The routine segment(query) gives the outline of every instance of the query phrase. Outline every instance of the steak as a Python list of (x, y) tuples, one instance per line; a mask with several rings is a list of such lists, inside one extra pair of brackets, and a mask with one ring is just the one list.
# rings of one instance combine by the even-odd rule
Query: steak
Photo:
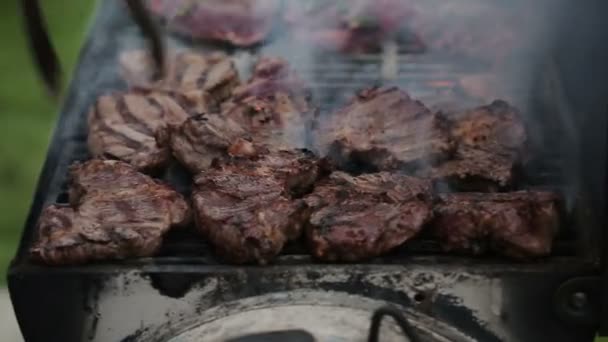
[(339, 167), (351, 171), (369, 170), (374, 171), (405, 170), (412, 171), (449, 158), (455, 147), (450, 138), (447, 123), (441, 115), (433, 113), (420, 102), (413, 99), (405, 92), (396, 87), (388, 88), (372, 88), (361, 92), (347, 105), (324, 120), (319, 122), (314, 133), (316, 143), (322, 155), (327, 154)]
[(286, 242), (298, 238), (306, 221), (308, 213), (304, 200), (293, 198), (309, 190), (322, 172), (322, 165), (310, 153), (300, 150), (269, 153), (253, 158), (237, 158), (227, 161), (216, 161), (210, 168), (196, 175), (193, 196), (193, 203), (198, 230), (214, 245), (218, 254), (227, 261), (240, 264), (245, 263), (267, 264), (280, 253)]
[(430, 182), (408, 176), (384, 172), (354, 177), (342, 172), (334, 172), (328, 180), (316, 186), (314, 192), (304, 199), (312, 212), (306, 234), (313, 255), (319, 259), (329, 261), (357, 261), (379, 256), (392, 250), (418, 234), (422, 228), (432, 217), (432, 195)]
[(435, 209), (435, 218), (432, 224), (432, 231), (439, 241), (444, 250), (478, 255), (490, 251), (497, 254), (517, 258), (525, 258), (545, 256), (550, 254), (553, 240), (559, 226), (558, 196), (552, 192), (532, 191), (523, 191), (519, 192), (486, 194), (482, 193), (457, 193), (441, 195), (440, 200)]
[(162, 18), (167, 22), (169, 30), (194, 38), (212, 41), (226, 42), (238, 46), (249, 46), (263, 42), (272, 31), (275, 16), (278, 12), (280, 2), (276, 0), (202, 0), (195, 1), (187, 0), (148, 0), (148, 7), (152, 13)]
[(120, 62), (123, 76), (131, 87), (165, 92), (170, 95), (178, 97), (184, 107), (196, 113), (206, 112), (217, 107), (232, 94), (234, 89), (240, 82), (237, 69), (233, 61), (223, 53), (214, 53), (204, 54), (188, 51), (183, 51), (175, 53), (171, 53), (168, 59), (166, 69), (166, 74), (160, 81), (153, 81), (153, 62), (148, 52), (139, 50), (124, 52), (120, 57)]
[(291, 131), (297, 135), (296, 131), (301, 129), (301, 135), (306, 122), (310, 120), (311, 107), (310, 96), (305, 84), (283, 59), (266, 57), (260, 59), (254, 67), (252, 76), (248, 82), (235, 89), (233, 98), (222, 106), (222, 114), (238, 122), (250, 130), (257, 130), (278, 129)]
[(517, 166), (525, 161), (527, 137), (526, 130), (517, 109), (503, 101), (497, 100), (486, 106), (482, 106), (459, 114), (453, 120), (451, 135), (458, 145), (457, 151), (454, 158), (430, 170), (423, 170), (420, 175), (430, 175), (436, 184), (447, 185), (451, 190), (468, 191), (496, 191), (510, 187), (514, 180), (514, 174)]
[[(414, 13), (409, 3), (398, 0), (334, 0), (332, 1), (292, 1), (288, 2), (284, 17), (296, 40), (329, 50), (351, 53), (375, 52), (381, 50), (382, 42), (402, 31), (404, 25)], [(411, 31), (410, 35), (403, 35), (407, 40), (404, 45), (408, 52), (424, 52), (424, 43)]]
[(210, 113), (194, 117), (186, 121), (180, 126), (170, 127), (168, 135), (174, 156), (193, 173), (206, 169), (214, 159), (242, 155), (255, 155), (270, 149), (276, 151), (287, 149), (306, 147), (305, 134), (310, 111), (308, 99), (304, 95), (304, 88), (302, 83), (282, 59), (265, 58), (255, 65), (252, 78), (245, 84), (235, 90), (231, 100), (223, 104), (221, 114)]
[(188, 204), (182, 196), (170, 188), (137, 171), (131, 166), (120, 161), (100, 160), (92, 160), (85, 163), (73, 165), (70, 170), (71, 182), (69, 192), (69, 205), (53, 204), (44, 209), (39, 219), (36, 242), (31, 250), (31, 255), (35, 260), (52, 265), (82, 264), (93, 261), (113, 260), (137, 257), (148, 257), (154, 255), (161, 244), (163, 235), (173, 226), (188, 224), (190, 216)]
[(166, 139), (156, 139), (161, 129), (168, 125), (178, 125), (188, 118), (189, 114), (180, 106), (174, 98), (162, 93), (154, 92), (146, 94), (139, 92), (131, 92), (100, 96), (90, 110), (88, 116), (88, 146), (91, 153), (94, 157), (109, 157), (118, 159), (129, 163), (139, 170), (149, 172), (157, 171), (166, 167), (170, 160), (171, 153)]

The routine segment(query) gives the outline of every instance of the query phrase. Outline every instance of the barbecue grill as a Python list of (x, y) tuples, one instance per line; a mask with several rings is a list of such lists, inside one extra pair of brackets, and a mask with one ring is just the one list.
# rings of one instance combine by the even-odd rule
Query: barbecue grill
[[(27, 341), (240, 341), (270, 340), (295, 341), (334, 340), (365, 341), (374, 311), (389, 306), (402, 315), (421, 341), (592, 341), (597, 332), (608, 333), (608, 295), (603, 291), (606, 272), (604, 251), (605, 237), (607, 128), (604, 77), (608, 75), (606, 50), (601, 45), (607, 38), (602, 12), (607, 6), (597, 1), (524, 4), (537, 12), (545, 6), (553, 21), (558, 22), (537, 50), (525, 56), (531, 63), (516, 70), (503, 70), (507, 79), (526, 76), (522, 86), (510, 93), (530, 115), (525, 118), (533, 133), (536, 158), (522, 171), (526, 188), (552, 189), (564, 195), (565, 217), (551, 256), (529, 263), (518, 263), (496, 257), (473, 258), (442, 253), (434, 241), (420, 238), (381, 258), (358, 264), (316, 264), (301, 245), (293, 244), (270, 266), (230, 266), (217, 260), (204, 240), (188, 231), (171, 231), (157, 257), (70, 267), (47, 267), (30, 262), (27, 253), (34, 237), (38, 216), (45, 204), (67, 202), (66, 170), (72, 162), (89, 158), (86, 145), (86, 111), (99, 94), (127, 87), (120, 79), (116, 61), (120, 52), (144, 45), (139, 31), (118, 1), (101, 1), (56, 128), (18, 250), (8, 275), (11, 296), (22, 332)], [(247, 49), (226, 48), (243, 71), (260, 54), (279, 55), (289, 60), (312, 86), (321, 112), (341, 103), (359, 89), (375, 84), (397, 84), (421, 100), (433, 104), (452, 103), (461, 90), (454, 86), (462, 75), (484, 72), (484, 64), (438, 55), (405, 53), (397, 41), (388, 41), (380, 53), (349, 55), (333, 53), (304, 54), (276, 33), (267, 43)], [(186, 171), (173, 166), (163, 177), (185, 193), (189, 189)], [(388, 341), (408, 341), (396, 322), (380, 326), (380, 336)], [(193, 46), (202, 50), (218, 48), (171, 35), (169, 45), (175, 47)], [(501, 6), (520, 1), (486, 1)], [(252, 333), (249, 339), (237, 339)]]

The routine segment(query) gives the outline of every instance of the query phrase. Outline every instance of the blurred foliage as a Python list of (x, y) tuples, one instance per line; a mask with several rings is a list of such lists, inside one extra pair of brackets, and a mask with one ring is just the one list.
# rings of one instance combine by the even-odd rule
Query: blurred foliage
[[(0, 1), (1, 18), (0, 23), (0, 40), (3, 44), (0, 56), (0, 207), (0, 270), (4, 275), (11, 259), (14, 255), (32, 198), (39, 173), (41, 169), (50, 137), (58, 114), (58, 106), (48, 99), (32, 64), (23, 29), (18, 0)], [(76, 60), (95, 2), (90, 0), (49, 0), (41, 2), (54, 44), (60, 56), (64, 73), (64, 81), (66, 85)], [(5, 276), (0, 279), (0, 284), (5, 283)]]

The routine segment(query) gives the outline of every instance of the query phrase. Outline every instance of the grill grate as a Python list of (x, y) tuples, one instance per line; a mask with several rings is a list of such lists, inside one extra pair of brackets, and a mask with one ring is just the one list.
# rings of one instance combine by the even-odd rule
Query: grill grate
[[(430, 54), (405, 54), (402, 48), (394, 43), (388, 43), (382, 53), (350, 56), (330, 53), (319, 53), (312, 55), (288, 55), (283, 42), (274, 46), (264, 47), (259, 51), (234, 51), (235, 60), (251, 64), (260, 55), (277, 55), (286, 58), (302, 78), (310, 84), (316, 103), (320, 105), (322, 112), (328, 112), (353, 96), (357, 91), (375, 85), (398, 85), (429, 106), (439, 103), (472, 102), (458, 87), (459, 79), (466, 75), (487, 72), (485, 64), (475, 61), (459, 59), (452, 56)], [(51, 184), (46, 195), (46, 204), (53, 202), (67, 203), (67, 168), (72, 162), (89, 158), (86, 143), (86, 108), (78, 108), (79, 116), (72, 116), (68, 126), (64, 121), (66, 132), (62, 132), (61, 152), (56, 173), (52, 178), (62, 180)], [(176, 258), (192, 258), (206, 264), (218, 264), (210, 247), (191, 227), (181, 230), (173, 230), (165, 239), (158, 261)], [(524, 171), (525, 187), (552, 188), (564, 182), (556, 172), (563, 163), (562, 156), (556, 154), (536, 160)], [(432, 255), (442, 252), (435, 241), (421, 237), (406, 244), (379, 261), (388, 263), (397, 261), (408, 255)], [(303, 243), (298, 242), (287, 245), (278, 263), (307, 263), (312, 261)], [(190, 178), (185, 170), (178, 166), (174, 166), (164, 175), (164, 179), (186, 195), (190, 195)], [(561, 240), (556, 243), (554, 255), (572, 255), (574, 251), (573, 243), (568, 240)], [(95, 98), (88, 92), (89, 102), (80, 100), (79, 106), (93, 102)], [(122, 83), (110, 80), (113, 89)]]

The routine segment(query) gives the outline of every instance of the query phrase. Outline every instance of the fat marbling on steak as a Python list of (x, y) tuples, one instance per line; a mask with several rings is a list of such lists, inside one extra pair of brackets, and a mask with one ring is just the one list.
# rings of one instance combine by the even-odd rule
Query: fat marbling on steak
[(558, 196), (554, 193), (541, 191), (520, 191), (508, 193), (455, 193), (441, 195), (439, 203), (435, 207), (435, 218), (432, 224), (432, 231), (446, 251), (451, 251), (478, 254), (482, 254), (489, 250), (497, 254), (517, 258), (523, 258), (545, 256), (550, 254), (553, 240), (559, 225)]
[(417, 235), (432, 216), (432, 195), (430, 182), (405, 175), (384, 172), (368, 174), (354, 177), (342, 172), (334, 172), (327, 181), (323, 181), (316, 186), (313, 193), (305, 197), (305, 201), (310, 208), (311, 212), (306, 235), (313, 255), (319, 259), (329, 261), (356, 261), (368, 259), (388, 252)]
[(135, 170), (132, 166), (119, 161), (95, 159), (84, 163), (72, 165), (70, 172), (69, 205), (51, 205), (44, 209), (40, 216), (37, 228), (37, 240), (31, 250), (31, 255), (35, 260), (52, 265), (81, 264), (94, 261), (113, 260), (135, 257), (146, 257), (154, 255), (160, 246), (164, 235), (171, 227), (186, 224), (190, 218), (190, 209), (184, 198), (172, 189)]
[(415, 170), (449, 158), (454, 150), (454, 145), (450, 138), (446, 121), (441, 115), (433, 113), (419, 101), (413, 99), (405, 92), (396, 87), (373, 88), (362, 91), (347, 105), (324, 120), (319, 122), (315, 131), (315, 141), (322, 155), (327, 155), (342, 168), (356, 170), (360, 168), (376, 171), (407, 170)]
[(453, 189), (469, 191), (494, 191), (507, 188), (513, 184), (516, 167), (523, 162), (526, 154), (527, 135), (525, 127), (518, 110), (506, 102), (498, 100), (488, 105), (478, 107), (458, 114), (451, 118), (452, 122), (450, 131), (451, 135), (458, 145), (457, 150), (453, 158), (442, 163), (436, 167), (421, 171), (420, 175), (430, 176), (437, 183), (443, 183)]
[(287, 241), (298, 238), (307, 219), (308, 211), (304, 201), (296, 197), (308, 191), (323, 172), (323, 165), (310, 153), (304, 150), (290, 150), (292, 151), (269, 152), (256, 157), (240, 157), (225, 161), (216, 160), (212, 167), (196, 175), (193, 196), (194, 214), (198, 229), (214, 246), (219, 256), (229, 262), (241, 264), (246, 263), (266, 264), (279, 254)]
[(164, 19), (167, 23), (169, 30), (198, 39), (225, 42), (238, 46), (250, 46), (264, 41), (272, 31), (275, 20), (274, 16), (278, 13), (280, 0), (148, 0), (148, 6), (152, 13)]

